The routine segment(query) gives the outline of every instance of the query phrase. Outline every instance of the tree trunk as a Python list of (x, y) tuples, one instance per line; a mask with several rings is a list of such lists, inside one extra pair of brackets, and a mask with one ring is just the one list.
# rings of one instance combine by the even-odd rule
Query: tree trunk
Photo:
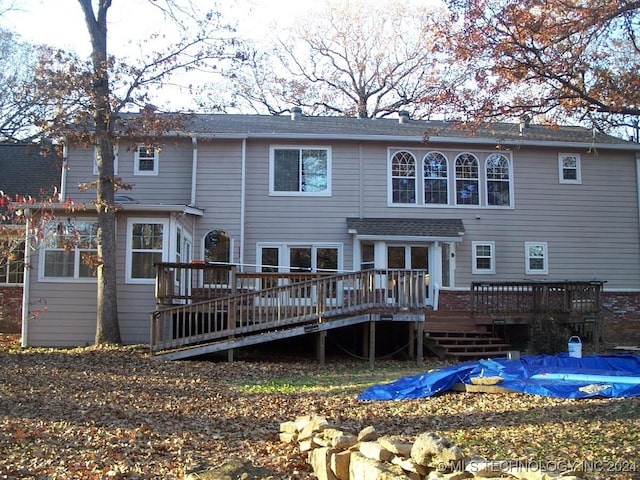
[(97, 313), (95, 343), (121, 343), (117, 304), (116, 263), (116, 242), (114, 197), (115, 193), (112, 113), (110, 102), (111, 96), (108, 73), (107, 30), (106, 15), (112, 0), (99, 0), (95, 14), (91, 0), (78, 0), (83, 10), (92, 45), (93, 82), (92, 87), (93, 113), (96, 145), (98, 149), (97, 161), (98, 175), (96, 198), (96, 207), (98, 214), (98, 233), (97, 237), (99, 261), (97, 271)]

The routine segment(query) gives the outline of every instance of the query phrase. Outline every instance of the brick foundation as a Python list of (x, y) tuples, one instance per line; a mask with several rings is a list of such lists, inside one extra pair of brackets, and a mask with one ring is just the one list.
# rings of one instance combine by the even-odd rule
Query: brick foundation
[[(604, 320), (604, 328), (602, 340), (607, 345), (631, 345), (640, 346), (640, 292), (603, 292), (602, 301)], [(439, 296), (439, 311), (470, 311), (469, 291), (451, 291), (441, 290)]]

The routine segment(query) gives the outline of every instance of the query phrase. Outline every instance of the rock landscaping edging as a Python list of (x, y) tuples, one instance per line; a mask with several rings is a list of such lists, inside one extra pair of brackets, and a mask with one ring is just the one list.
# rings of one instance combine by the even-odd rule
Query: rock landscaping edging
[(379, 436), (372, 425), (357, 432), (348, 432), (330, 424), (324, 416), (300, 416), (294, 420), (280, 424), (279, 440), (286, 443), (297, 443), (301, 452), (307, 453), (309, 462), (318, 480), (449, 480), (503, 478), (511, 478), (525, 480), (548, 480), (558, 478), (565, 480), (576, 480), (584, 478), (579, 471), (556, 472), (544, 470), (540, 464), (526, 465), (511, 461), (490, 461), (465, 457), (461, 448), (435, 432), (424, 432), (412, 440), (404, 436), (394, 435)]

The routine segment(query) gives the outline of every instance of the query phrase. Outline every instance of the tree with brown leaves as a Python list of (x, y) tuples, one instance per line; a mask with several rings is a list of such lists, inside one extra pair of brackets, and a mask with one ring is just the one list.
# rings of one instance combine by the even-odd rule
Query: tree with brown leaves
[(607, 1), (603, 0), (524, 0), (517, 2), (501, 0), (448, 0), (453, 18), (449, 39), (456, 67), (465, 72), (466, 82), (450, 82), (448, 86), (449, 100), (466, 119), (483, 120), (536, 115), (545, 116), (549, 122), (578, 122), (606, 131), (637, 128), (640, 111), (640, 2), (636, 0)]

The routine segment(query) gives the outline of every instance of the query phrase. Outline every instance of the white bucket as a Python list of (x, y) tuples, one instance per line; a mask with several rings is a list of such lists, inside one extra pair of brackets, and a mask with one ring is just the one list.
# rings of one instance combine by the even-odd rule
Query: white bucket
[(582, 358), (582, 345), (580, 337), (576, 336), (571, 336), (568, 341), (568, 351), (569, 357)]

